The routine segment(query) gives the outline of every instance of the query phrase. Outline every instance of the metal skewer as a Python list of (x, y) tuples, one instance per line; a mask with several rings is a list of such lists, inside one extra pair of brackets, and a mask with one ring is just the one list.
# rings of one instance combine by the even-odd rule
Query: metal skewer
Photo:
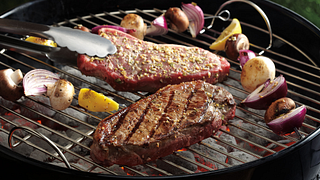
[(71, 169), (71, 167), (68, 161), (64, 155), (60, 150), (55, 144), (54, 142), (53, 142), (48, 138), (42, 134), (36, 131), (29, 127), (25, 126), (17, 126), (13, 128), (12, 129), (9, 134), (8, 141), (9, 147), (12, 148), (13, 148), (11, 141), (14, 131), (19, 130), (17, 129), (22, 129), (27, 131), (32, 134), (44, 140), (49, 143), (49, 144), (60, 156), (64, 162), (66, 166), (70, 169)]

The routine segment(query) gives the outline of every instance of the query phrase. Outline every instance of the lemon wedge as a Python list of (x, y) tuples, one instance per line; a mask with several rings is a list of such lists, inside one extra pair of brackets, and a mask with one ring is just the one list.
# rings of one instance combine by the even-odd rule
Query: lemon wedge
[(225, 48), (225, 44), (227, 40), (231, 35), (235, 34), (242, 33), (241, 25), (238, 19), (234, 18), (231, 22), (229, 26), (225, 29), (224, 29), (220, 35), (216, 40), (216, 41), (211, 44), (209, 48), (213, 50), (224, 50)]
[(87, 88), (82, 88), (79, 93), (78, 98), (78, 104), (82, 107), (90, 111), (95, 112), (108, 112), (116, 110), (120, 109), (119, 108), (119, 104), (111, 99), (102, 94)]
[(25, 39), (27, 41), (39, 44), (53, 47), (57, 47), (57, 45), (54, 41), (50, 40), (37, 37), (31, 36), (29, 36), (29, 37)]

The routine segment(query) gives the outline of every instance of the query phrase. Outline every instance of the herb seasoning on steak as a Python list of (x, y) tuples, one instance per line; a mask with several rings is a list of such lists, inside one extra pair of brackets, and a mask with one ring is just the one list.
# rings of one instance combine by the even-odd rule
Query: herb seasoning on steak
[(210, 136), (218, 130), (222, 124), (233, 118), (235, 114), (236, 104), (231, 94), (223, 88), (199, 80), (195, 81), (187, 82), (176, 85), (169, 85), (159, 90), (153, 94), (108, 117), (99, 123), (93, 137), (93, 143), (91, 147), (91, 156), (94, 161), (105, 166), (110, 166), (114, 164), (132, 166), (142, 164), (166, 156), (179, 149), (196, 143)]
[(117, 52), (104, 58), (90, 57), (86, 55), (78, 55), (77, 63), (80, 71), (85, 75), (97, 77), (102, 79), (112, 86), (115, 90), (122, 91), (128, 91), (133, 92), (137, 91), (154, 92), (167, 85), (196, 80), (203, 80), (209, 83), (214, 84), (222, 81), (226, 79), (228, 75), (230, 66), (229, 62), (224, 58), (198, 47), (188, 47), (179, 45), (165, 44), (157, 44), (138, 39), (126, 33), (114, 29), (106, 28), (102, 28), (99, 32), (100, 36), (107, 38), (117, 47)]

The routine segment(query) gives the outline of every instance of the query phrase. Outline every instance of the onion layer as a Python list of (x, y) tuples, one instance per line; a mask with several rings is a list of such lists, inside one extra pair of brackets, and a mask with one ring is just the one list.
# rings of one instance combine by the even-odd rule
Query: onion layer
[(257, 56), (255, 54), (253, 51), (249, 50), (239, 50), (239, 54), (238, 61), (240, 61), (241, 69), (247, 61)]
[(165, 15), (162, 15), (158, 17), (153, 21), (152, 20), (151, 27), (147, 29), (146, 34), (146, 35), (151, 36), (158, 36), (163, 35), (168, 33), (168, 29), (167, 22), (164, 16)]
[(274, 100), (279, 99), (286, 96), (287, 92), (287, 84), (285, 79), (282, 75), (278, 76), (278, 77), (271, 81), (272, 80), (268, 80), (263, 84), (261, 85), (250, 94), (241, 103), (250, 108), (264, 110), (268, 108)]
[(305, 117), (306, 111), (306, 107), (303, 105), (293, 110), (286, 114), (275, 119), (268, 123), (267, 124), (271, 130), (275, 133), (279, 135), (282, 135), (294, 131), (294, 128), (299, 128), (301, 127)]
[(189, 29), (192, 36), (193, 37), (195, 38), (199, 33), (202, 29), (204, 25), (204, 15), (202, 9), (195, 3), (193, 3), (185, 4), (183, 2), (181, 7), (183, 11), (184, 11), (188, 18), (190, 22), (189, 23)]
[(98, 33), (101, 28), (110, 28), (118, 30), (123, 32), (128, 33), (136, 32), (136, 30), (134, 29), (130, 29), (118, 26), (108, 25), (99, 25), (101, 26), (97, 26), (91, 29), (91, 32), (95, 34), (99, 34)]
[(57, 81), (60, 79), (58, 75), (50, 71), (43, 69), (37, 69), (29, 71), (24, 77), (23, 80), (24, 94), (27, 96), (35, 95), (33, 96), (45, 94), (47, 91), (47, 87), (48, 85), (52, 85)]

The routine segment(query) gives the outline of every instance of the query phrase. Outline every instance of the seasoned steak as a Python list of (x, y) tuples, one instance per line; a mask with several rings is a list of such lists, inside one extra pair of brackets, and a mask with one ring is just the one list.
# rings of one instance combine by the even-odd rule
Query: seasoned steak
[(93, 137), (93, 143), (91, 147), (91, 156), (94, 161), (105, 166), (110, 166), (114, 164), (132, 166), (142, 164), (170, 154), (174, 151), (183, 147), (187, 147), (200, 141), (210, 136), (218, 130), (221, 125), (234, 117), (236, 105), (232, 95), (222, 87), (216, 86), (200, 80), (196, 81), (187, 82), (176, 85), (169, 85), (161, 89), (154, 94), (127, 107), (108, 117), (99, 123)]
[(204, 80), (212, 84), (225, 80), (229, 72), (230, 64), (226, 59), (201, 48), (197, 47), (188, 47), (179, 45), (161, 44), (156, 44), (151, 42), (143, 41), (123, 32), (114, 29), (104, 28), (99, 31), (100, 35), (110, 40), (117, 48), (117, 52), (104, 58), (90, 57), (86, 55), (79, 55), (77, 62), (79, 70), (84, 74), (90, 76), (98, 77), (102, 79), (112, 86), (115, 90), (122, 91), (137, 91), (154, 92), (163, 87), (169, 84), (178, 84), (182, 82), (197, 80)]

